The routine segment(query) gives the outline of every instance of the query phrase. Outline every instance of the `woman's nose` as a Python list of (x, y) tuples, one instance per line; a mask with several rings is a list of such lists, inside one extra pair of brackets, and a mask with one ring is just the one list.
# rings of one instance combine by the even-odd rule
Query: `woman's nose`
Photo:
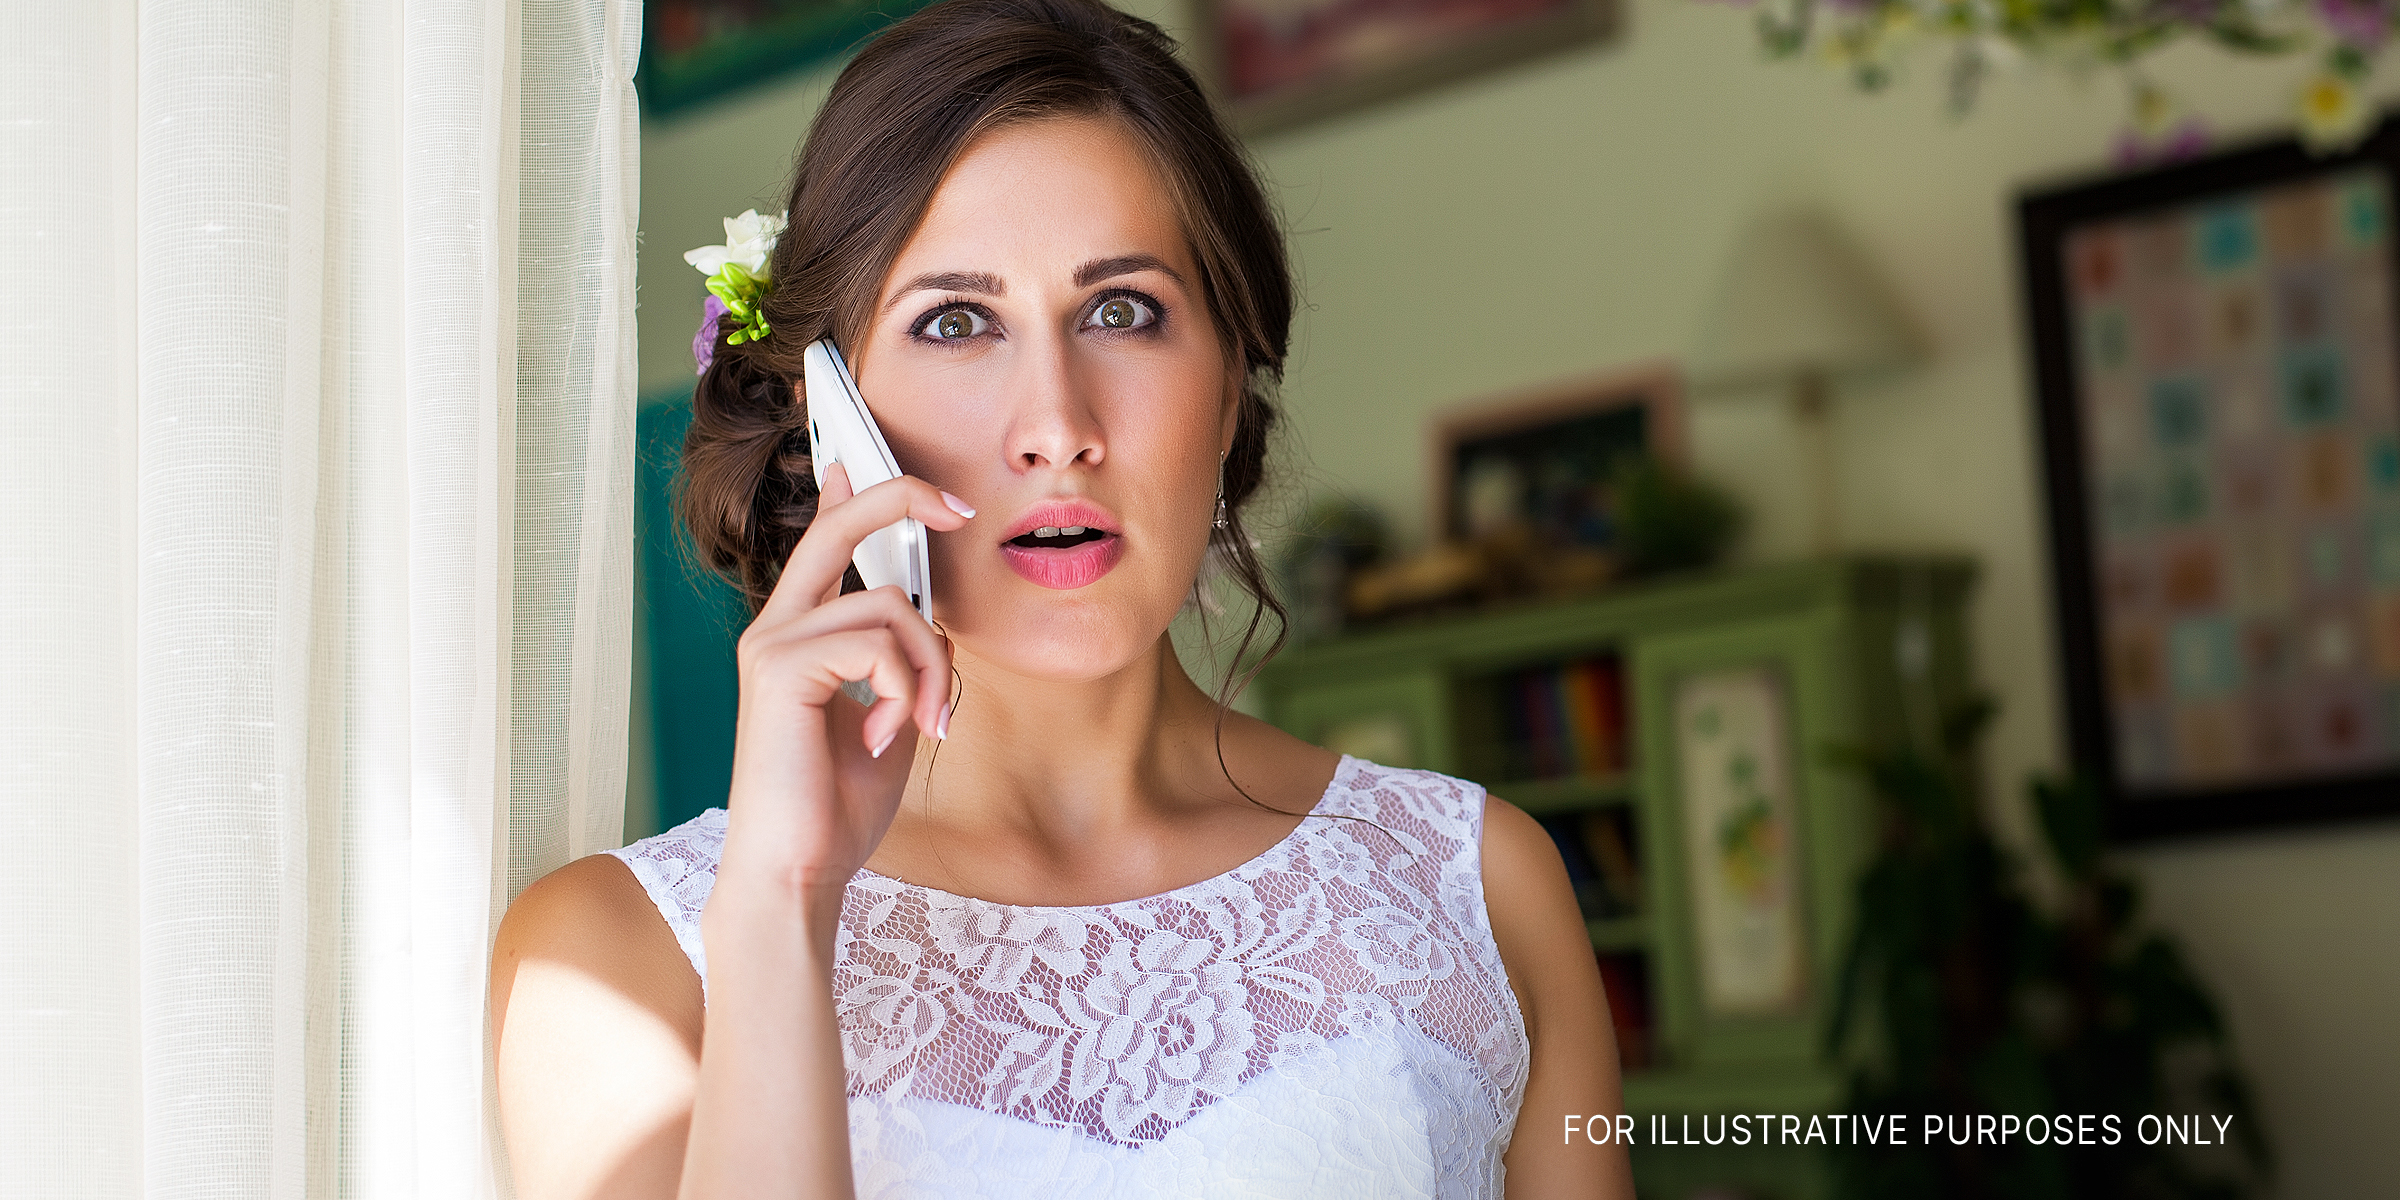
[(1014, 391), (1017, 405), (1010, 424), (1009, 447), (1011, 463), (1021, 470), (1075, 465), (1096, 466), (1105, 455), (1104, 437), (1090, 390), (1095, 382), (1077, 368), (1069, 346), (1053, 343), (1021, 358), (1022, 374)]

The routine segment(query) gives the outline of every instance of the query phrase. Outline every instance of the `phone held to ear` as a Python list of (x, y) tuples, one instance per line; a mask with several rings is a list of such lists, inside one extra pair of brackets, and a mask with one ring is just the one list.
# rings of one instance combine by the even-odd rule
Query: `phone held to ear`
[[(806, 348), (804, 378), (811, 457), (817, 482), (822, 488), (827, 468), (837, 462), (844, 467), (854, 494), (902, 474), (833, 341), (823, 338)], [(867, 536), (855, 550), (852, 562), (868, 588), (899, 585), (921, 616), (931, 621), (927, 530), (915, 518), (904, 518)]]

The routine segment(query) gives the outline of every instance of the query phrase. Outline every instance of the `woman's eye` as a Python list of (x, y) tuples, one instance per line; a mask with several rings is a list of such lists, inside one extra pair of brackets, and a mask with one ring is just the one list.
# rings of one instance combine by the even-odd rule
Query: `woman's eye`
[(1130, 297), (1119, 296), (1107, 299), (1094, 309), (1089, 321), (1090, 325), (1113, 330), (1135, 329), (1149, 325), (1156, 320), (1156, 314), (1149, 305)]
[(934, 315), (920, 331), (922, 335), (938, 340), (959, 340), (975, 336), (988, 330), (989, 322), (979, 314), (967, 309), (953, 309)]

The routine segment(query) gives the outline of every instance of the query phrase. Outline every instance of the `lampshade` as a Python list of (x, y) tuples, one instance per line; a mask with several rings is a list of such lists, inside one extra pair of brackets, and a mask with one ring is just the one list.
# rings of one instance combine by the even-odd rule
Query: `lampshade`
[(1703, 325), (1692, 374), (1699, 385), (1713, 390), (1754, 387), (1812, 377), (1824, 379), (1863, 375), (1907, 364), (1922, 353), (1919, 339), (1893, 297), (1828, 220), (1811, 212), (1788, 212), (1758, 222), (1741, 239)]

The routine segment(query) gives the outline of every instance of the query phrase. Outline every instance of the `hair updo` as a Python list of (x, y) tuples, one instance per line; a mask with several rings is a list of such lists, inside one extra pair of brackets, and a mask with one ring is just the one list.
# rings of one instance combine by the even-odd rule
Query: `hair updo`
[(806, 346), (828, 335), (847, 347), (866, 329), (882, 279), (923, 217), (942, 178), (976, 137), (1004, 126), (1053, 117), (1096, 116), (1118, 120), (1151, 155), (1172, 194), (1213, 323), (1244, 368), (1236, 434), (1222, 471), (1229, 526), (1212, 532), (1212, 548), (1260, 604), (1242, 641), (1246, 651), (1266, 610), (1283, 617), (1241, 523), (1242, 508), (1263, 482), (1268, 435), (1279, 418), (1272, 396), (1285, 360), (1294, 296), (1281, 232), (1246, 156), (1157, 26), (1093, 0), (942, 0), (882, 32), (842, 71), (800, 151), (789, 197), (787, 225), (769, 262), (773, 287), (763, 306), (773, 333), (760, 341), (729, 345), (733, 322), (722, 322), (712, 362), (695, 387), (678, 507), (703, 562), (738, 586), (754, 614), (763, 606), (818, 502), (798, 391)]

